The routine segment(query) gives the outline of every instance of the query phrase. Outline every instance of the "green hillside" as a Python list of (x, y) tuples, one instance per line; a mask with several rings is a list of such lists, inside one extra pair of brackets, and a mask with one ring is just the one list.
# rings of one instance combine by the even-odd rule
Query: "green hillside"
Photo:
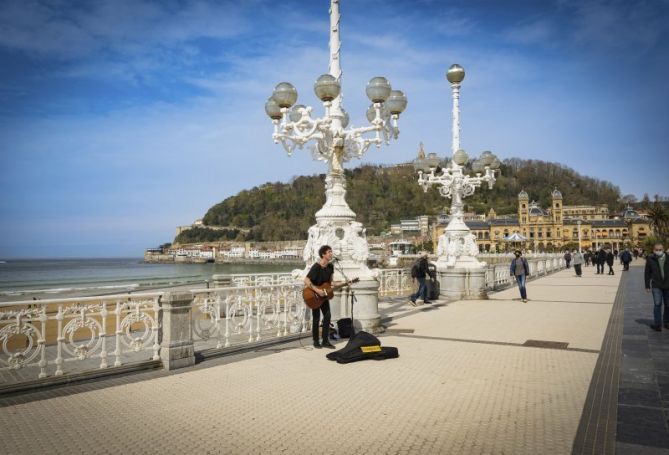
[[(270, 183), (241, 192), (211, 207), (203, 218), (205, 226), (230, 226), (250, 229), (247, 233), (236, 230), (218, 231), (203, 228), (184, 231), (174, 242), (182, 243), (236, 239), (262, 241), (305, 239), (307, 229), (315, 222), (314, 214), (324, 203), (324, 175), (298, 177), (288, 183)], [(563, 165), (535, 160), (523, 160), (514, 158), (503, 161), (500, 174), (493, 190), (479, 188), (475, 195), (465, 199), (466, 210), (484, 213), (493, 207), (498, 214), (517, 213), (517, 194), (523, 189), (543, 207), (550, 207), (550, 194), (555, 186), (562, 192), (565, 205), (588, 204), (608, 204), (610, 211), (620, 208), (620, 189), (609, 182), (583, 176)], [(367, 229), (368, 235), (377, 235), (389, 229), (391, 223), (420, 215), (437, 215), (450, 205), (450, 200), (441, 197), (435, 187), (424, 193), (417, 183), (417, 174), (411, 166), (384, 167), (373, 165), (364, 165), (347, 171), (347, 202)]]

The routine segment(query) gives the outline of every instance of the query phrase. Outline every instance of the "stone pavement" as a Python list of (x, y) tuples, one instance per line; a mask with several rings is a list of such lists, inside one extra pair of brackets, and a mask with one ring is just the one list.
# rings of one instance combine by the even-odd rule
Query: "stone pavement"
[(549, 454), (570, 454), (621, 276), (595, 275), (591, 267), (582, 279), (574, 277), (570, 269), (528, 283), (529, 303), (521, 303), (515, 287), (491, 295), (491, 300), (447, 302), (399, 311), (397, 301), (383, 304), (394, 309), (381, 344), (399, 347), (400, 358), (378, 362), (370, 361), (341, 365), (325, 360), (326, 352), (295, 343), (239, 359), (203, 363), (191, 369), (137, 375), (145, 380), (122, 379), (11, 398), (0, 399), (0, 426), (3, 430), (3, 453), (16, 454), (48, 453), (339, 453)]
[(622, 334), (622, 360), (620, 369), (617, 411), (616, 453), (633, 455), (669, 453), (669, 329), (657, 332), (648, 328), (653, 322), (653, 304), (652, 295), (644, 293), (643, 267), (632, 267), (626, 277), (624, 300), (624, 318)]

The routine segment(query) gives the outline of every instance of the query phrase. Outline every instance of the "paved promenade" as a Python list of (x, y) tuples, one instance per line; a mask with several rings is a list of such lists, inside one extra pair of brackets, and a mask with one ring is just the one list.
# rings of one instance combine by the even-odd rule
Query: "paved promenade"
[(381, 338), (383, 345), (399, 347), (400, 359), (339, 365), (325, 359), (326, 350), (313, 350), (306, 341), (266, 348), (258, 352), (207, 361), (187, 370), (148, 372), (0, 400), (0, 426), (3, 430), (3, 453), (16, 454), (50, 453), (291, 453), (560, 454), (571, 453), (621, 277), (595, 274), (590, 267), (583, 278), (573, 277), (573, 268), (528, 283), (529, 303), (520, 302), (516, 287), (490, 295), (490, 300), (452, 302), (414, 308), (397, 300), (382, 303), (389, 330)]

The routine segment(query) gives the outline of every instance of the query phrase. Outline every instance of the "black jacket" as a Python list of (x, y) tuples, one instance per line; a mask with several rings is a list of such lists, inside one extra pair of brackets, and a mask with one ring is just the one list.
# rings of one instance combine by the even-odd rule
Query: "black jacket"
[(600, 250), (595, 256), (598, 264), (604, 264), (606, 261), (607, 254), (604, 250)]
[(428, 260), (425, 258), (419, 258), (417, 261), (418, 268), (416, 271), (416, 278), (424, 278), (428, 275), (432, 278), (434, 278), (429, 268)]
[(646, 289), (650, 289), (651, 287), (665, 290), (669, 290), (669, 257), (665, 257), (664, 270), (664, 280), (661, 275), (660, 270), (659, 258), (655, 255), (649, 255), (646, 260), (645, 273), (644, 271), (645, 287)]
[(606, 253), (606, 262), (609, 266), (613, 266), (614, 262), (614, 254), (610, 252)]

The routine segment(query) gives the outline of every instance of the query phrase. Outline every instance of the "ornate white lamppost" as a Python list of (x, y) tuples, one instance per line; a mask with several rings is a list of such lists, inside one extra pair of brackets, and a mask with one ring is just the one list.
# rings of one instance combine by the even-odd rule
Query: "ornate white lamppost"
[(442, 294), (452, 298), (476, 298), (485, 296), (485, 264), (475, 259), (479, 252), (475, 237), (465, 223), (463, 198), (474, 194), (476, 188), (486, 183), (491, 190), (496, 180), (495, 174), (500, 165), (498, 158), (490, 151), (483, 152), (479, 158), (470, 163), (475, 176), (465, 175), (465, 167), (469, 161), (467, 153), (460, 148), (459, 88), (465, 74), (464, 69), (455, 63), (448, 69), (447, 78), (451, 84), (453, 101), (452, 142), (452, 158), (441, 174), (436, 174), (433, 167), (428, 174), (419, 169), (418, 183), (426, 192), (433, 185), (438, 185), (441, 195), (451, 199), (450, 220), (444, 234), (439, 237), (437, 269), (441, 283)]
[[(407, 106), (407, 99), (401, 90), (393, 90), (385, 77), (373, 77), (366, 86), (366, 94), (372, 103), (366, 114), (370, 125), (356, 128), (349, 125), (349, 116), (342, 107), (339, 23), (339, 0), (331, 0), (330, 13), (330, 49), (329, 72), (319, 77), (314, 84), (314, 91), (325, 107), (324, 117), (312, 119), (312, 108), (295, 104), (297, 100), (297, 91), (289, 82), (278, 83), (264, 108), (274, 124), (273, 139), (275, 143), (281, 143), (288, 154), (310, 142), (313, 159), (328, 162), (328, 172), (325, 184), (326, 200), (324, 206), (315, 214), (317, 223), (310, 228), (303, 256), (306, 264), (305, 271), (299, 271), (302, 276), (318, 258), (318, 249), (326, 243), (332, 247), (341, 267), (338, 272), (349, 278), (359, 278), (360, 282), (354, 286), (356, 296), (355, 317), (356, 323), (365, 330), (374, 331), (380, 329), (380, 317), (378, 313), (378, 283), (373, 272), (367, 266), (369, 250), (364, 227), (355, 220), (355, 214), (345, 201), (346, 188), (343, 164), (355, 157), (361, 158), (373, 143), (378, 147), (399, 136), (398, 119)], [(351, 311), (344, 298), (332, 307), (333, 318), (342, 317)]]

